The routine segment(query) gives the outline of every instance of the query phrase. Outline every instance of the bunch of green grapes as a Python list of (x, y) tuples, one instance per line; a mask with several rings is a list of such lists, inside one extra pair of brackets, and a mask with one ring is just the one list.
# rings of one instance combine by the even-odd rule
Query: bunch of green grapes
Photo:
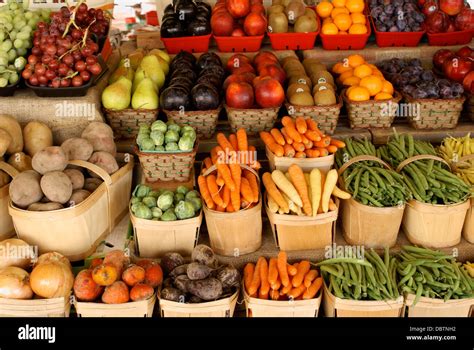
[(19, 79), (20, 73), (28, 62), (25, 58), (28, 49), (32, 48), (32, 39), (34, 30), (39, 22), (49, 22), (50, 10), (32, 11), (25, 9), (23, 4), (17, 0), (9, 0), (5, 6), (0, 7), (0, 88), (9, 85), (15, 84)]

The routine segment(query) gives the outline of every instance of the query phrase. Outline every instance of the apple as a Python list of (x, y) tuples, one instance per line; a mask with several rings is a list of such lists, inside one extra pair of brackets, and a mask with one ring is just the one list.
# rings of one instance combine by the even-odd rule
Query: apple
[(253, 79), (256, 77), (254, 73), (248, 72), (247, 73), (237, 74), (232, 74), (227, 77), (224, 82), (223, 85), (224, 90), (227, 90), (228, 87), (231, 83), (236, 82), (245, 82), (249, 84), (252, 84)]
[(465, 76), (463, 80), (463, 84), (464, 90), (472, 95), (474, 95), (474, 71), (471, 71)]
[(464, 6), (464, 1), (462, 0), (439, 0), (439, 6), (442, 11), (451, 16), (455, 16), (455, 15), (459, 14)]
[(255, 98), (258, 105), (263, 108), (274, 108), (278, 107), (282, 105), (285, 99), (285, 93), (283, 88), (279, 81), (273, 78), (268, 77), (264, 77), (256, 83), (255, 88)]
[(450, 19), (449, 19), (448, 23), (449, 23), (447, 28), (446, 31), (447, 32), (455, 32), (456, 30), (456, 26), (455, 28), (454, 21)]
[(258, 3), (256, 4), (251, 5), (250, 10), (250, 12), (254, 12), (258, 13), (265, 14), (265, 7), (261, 4)]
[(260, 71), (259, 69), (259, 74), (264, 77), (268, 76), (272, 77), (276, 79), (283, 85), (286, 79), (286, 75), (285, 71), (281, 68), (281, 66), (274, 64), (266, 64)]
[(245, 82), (234, 82), (229, 84), (226, 91), (226, 103), (229, 107), (233, 108), (244, 109), (251, 109), (254, 105), (254, 93), (253, 89), (251, 85)]
[(422, 13), (427, 17), (432, 14), (438, 10), (438, 6), (435, 0), (427, 0), (423, 5), (422, 9)]
[(244, 31), (241, 27), (236, 27), (238, 28), (235, 28), (231, 34), (232, 37), (243, 37), (245, 36), (245, 32)]
[(211, 26), (214, 36), (230, 36), (234, 29), (234, 20), (230, 13), (226, 11), (215, 13), (211, 16)]
[(252, 65), (248, 63), (244, 63), (237, 67), (235, 67), (231, 70), (232, 74), (241, 74), (249, 72), (251, 73), (255, 73), (255, 71)]
[(230, 14), (235, 18), (242, 18), (246, 16), (250, 13), (250, 1), (248, 0), (227, 0), (226, 3), (226, 7)]
[(250, 64), (251, 62), (250, 58), (243, 54), (233, 54), (228, 60), (226, 64), (226, 69), (230, 71), (234, 69), (239, 67), (244, 64)]
[(455, 26), (457, 29), (462, 31), (467, 30), (474, 30), (474, 10), (473, 10), (466, 6), (461, 11), (456, 17), (455, 20)]
[(469, 57), (473, 59), (474, 59), (474, 50), (472, 49), (468, 46), (465, 46), (461, 48), (455, 53), (460, 57)]
[(444, 61), (454, 56), (455, 56), (453, 52), (447, 49), (441, 49), (437, 51), (436, 51), (433, 57), (433, 63), (436, 68), (441, 69), (442, 69)]
[(455, 56), (451, 58), (444, 61), (443, 68), (443, 74), (450, 79), (458, 82), (462, 82), (464, 78), (471, 70), (473, 66), (473, 61), (469, 58)]
[(262, 63), (266, 61), (271, 61), (271, 63), (279, 64), (278, 58), (271, 52), (269, 51), (261, 51), (255, 56), (253, 61), (258, 70), (259, 65), (263, 67)]
[(258, 36), (262, 35), (266, 32), (267, 24), (267, 20), (265, 16), (261, 13), (258, 13), (252, 12), (245, 18), (244, 25), (243, 25), (245, 33), (249, 36)]

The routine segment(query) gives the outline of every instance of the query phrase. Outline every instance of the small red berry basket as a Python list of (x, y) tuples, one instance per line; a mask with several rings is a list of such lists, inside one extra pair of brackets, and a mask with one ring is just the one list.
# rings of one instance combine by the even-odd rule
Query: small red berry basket
[(372, 25), (375, 35), (377, 46), (382, 47), (416, 47), (419, 43), (425, 32), (424, 30), (416, 32), (378, 32), (372, 17), (370, 15), (370, 21)]
[(214, 36), (219, 52), (256, 52), (260, 50), (264, 36), (265, 35), (257, 36), (228, 37), (224, 37)]
[(212, 34), (201, 36), (193, 36), (174, 38), (161, 38), (161, 42), (162, 41), (168, 53), (172, 54), (176, 54), (182, 51), (188, 51), (186, 52), (196, 53), (207, 52), (209, 48), (210, 41)]
[(371, 34), (371, 28), (368, 18), (366, 21), (367, 33), (363, 34), (323, 34), (322, 30), (320, 35), (322, 43), (323, 48), (326, 50), (359, 50), (364, 48)]
[(464, 31), (459, 31), (444, 33), (427, 33), (428, 38), (428, 42), (430, 46), (443, 46), (458, 45), (462, 45), (469, 44), (472, 39), (474, 34), (474, 30), (468, 30)]

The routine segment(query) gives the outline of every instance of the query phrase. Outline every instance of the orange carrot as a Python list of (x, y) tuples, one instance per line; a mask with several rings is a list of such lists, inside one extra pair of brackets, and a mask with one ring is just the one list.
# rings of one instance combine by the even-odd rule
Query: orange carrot
[(334, 145), (339, 148), (344, 148), (346, 145), (343, 141), (335, 139), (331, 139), (331, 143), (329, 144)]
[(292, 143), (293, 145), (294, 140), (290, 137), (288, 135), (284, 127), (283, 129), (282, 127), (281, 132), (285, 139), (286, 143), (291, 145)]
[(318, 147), (317, 149), (320, 153), (320, 157), (324, 157), (329, 155), (329, 153), (327, 149), (325, 148), (320, 148)]
[(210, 168), (212, 165), (212, 161), (210, 157), (206, 157), (208, 158), (205, 158), (203, 162), (206, 169)]
[(221, 159), (223, 158), (225, 154), (223, 150), (220, 146), (217, 146), (212, 149), (211, 150), (211, 159), (213, 164), (217, 164), (218, 162), (223, 163), (225, 163), (225, 159)]
[(310, 141), (306, 144), (304, 144), (305, 148), (305, 150), (310, 149), (312, 149), (314, 145), (313, 141)]
[(201, 196), (204, 201), (209, 209), (213, 209), (215, 208), (215, 204), (213, 200), (212, 199), (211, 192), (210, 194), (209, 189), (207, 186), (207, 182), (205, 177), (201, 175), (198, 178), (199, 191), (200, 189), (201, 193)]
[(305, 291), (303, 295), (303, 299), (306, 300), (314, 298), (316, 296), (322, 285), (323, 281), (322, 277), (317, 277), (319, 278), (316, 278), (309, 288)]
[(261, 284), (261, 280), (260, 269), (261, 263), (260, 259), (259, 259), (256, 264), (252, 278), (252, 280), (247, 289), (249, 295), (251, 295), (257, 292)]
[(305, 152), (298, 152), (295, 154), (295, 158), (306, 158), (306, 156)]
[(281, 193), (276, 186), (269, 172), (263, 174), (262, 179), (264, 186), (266, 189), (268, 195), (283, 209), (285, 213), (289, 212), (288, 202), (284, 199)]
[(211, 174), (206, 177), (207, 185), (213, 201), (218, 205), (216, 206), (224, 207), (224, 203), (219, 193), (219, 189), (217, 184), (216, 181), (216, 176), (212, 174)]
[(314, 143), (315, 146), (317, 147), (324, 148), (330, 145), (330, 140), (326, 139), (327, 138), (322, 138), (322, 140)]
[(304, 152), (305, 148), (304, 144), (299, 142), (294, 142), (293, 145), (292, 145), (297, 152)]
[(267, 261), (264, 257), (260, 257), (259, 260), (261, 259), (260, 272), (260, 277), (261, 281), (260, 292), (263, 294), (268, 294), (270, 290), (270, 284), (268, 280), (268, 265)]
[(293, 146), (289, 144), (285, 144), (284, 149), (284, 156), (287, 157), (293, 158), (296, 152)]
[(304, 135), (305, 137), (314, 142), (317, 142), (321, 140), (321, 136), (315, 131), (311, 130), (308, 130)]
[(276, 128), (272, 128), (270, 132), (276, 142), (277, 143), (283, 146), (286, 144), (285, 140), (283, 136), (280, 131)]
[(278, 290), (270, 290), (269, 294), (270, 298), (270, 299), (275, 301), (279, 300), (280, 295)]
[(254, 202), (254, 200), (253, 193), (248, 180), (244, 177), (242, 178), (241, 179), (241, 184), (240, 189), (242, 197), (248, 202), (250, 203)]
[(291, 276), (295, 276), (297, 272), (297, 269), (298, 263), (296, 263), (292, 265), (290, 264), (288, 264), (287, 267), (288, 275)]
[(260, 162), (255, 160), (253, 163), (254, 164), (251, 164), (252, 169), (256, 170), (257, 171), (261, 169), (262, 167)]
[(221, 173), (219, 172), (217, 172), (216, 182), (219, 187), (221, 187), (225, 185), (225, 182), (223, 178)]
[(252, 163), (257, 161), (257, 150), (254, 145), (249, 145), (248, 148), (248, 162), (249, 160), (248, 164), (252, 164)]
[(282, 285), (286, 287), (291, 284), (290, 283), (287, 268), (287, 256), (286, 252), (282, 251), (280, 251), (277, 258), (277, 266)]
[(236, 185), (232, 177), (231, 172), (228, 165), (226, 164), (216, 164), (217, 168), (225, 183), (229, 188), (232, 191), (236, 189)]
[(238, 150), (238, 144), (236, 134), (230, 134), (229, 137), (229, 141), (232, 146), (234, 150)]
[(223, 193), (222, 196), (224, 204), (224, 208), (228, 208), (227, 207), (230, 203), (230, 190), (228, 186), (226, 185), (225, 185), (222, 190)]
[(258, 202), (259, 198), (259, 186), (255, 175), (249, 171), (244, 171), (244, 175), (245, 177), (248, 181), (251, 188), (253, 194), (254, 202)]
[(309, 143), (310, 141), (309, 139), (304, 136), (304, 134), (301, 134), (302, 143), (305, 145)]
[(233, 209), (232, 203), (229, 203), (226, 208), (226, 212), (234, 212), (234, 207)]
[(329, 207), (328, 207), (330, 211), (334, 211), (337, 210), (337, 206), (336, 205), (332, 199), (333, 198), (330, 198), (329, 203)]
[(261, 139), (263, 140), (265, 144), (270, 150), (273, 153), (278, 157), (282, 157), (284, 154), (284, 150), (282, 146), (276, 143), (275, 139), (273, 137), (270, 133), (262, 131), (260, 134)]
[(302, 169), (298, 165), (292, 164), (288, 169), (290, 176), (291, 180), (302, 200), (303, 204), (303, 210), (307, 216), (312, 216), (312, 208), (308, 193), (308, 187)]
[(310, 268), (310, 264), (309, 261), (304, 260), (299, 263), (298, 267), (297, 274), (293, 277), (292, 282), (293, 287), (296, 288), (303, 284), (304, 279), (305, 275), (309, 272)]
[(216, 138), (219, 145), (223, 150), (227, 152), (234, 151), (236, 151), (235, 150), (232, 145), (223, 133), (218, 133)]
[(247, 135), (245, 129), (239, 129), (236, 134), (237, 138), (238, 150), (243, 152), (247, 152), (248, 150), (248, 142)]
[(218, 205), (215, 210), (220, 212), (224, 212), (227, 210), (225, 208)]
[(248, 292), (250, 286), (253, 279), (254, 269), (255, 271), (255, 265), (252, 263), (247, 263), (244, 268), (243, 275), (244, 273), (244, 286), (247, 292)]
[(261, 292), (263, 291), (261, 289), (258, 294), (258, 297), (259, 299), (268, 300), (269, 296), (269, 292), (265, 293)]
[(241, 174), (241, 169), (240, 165), (235, 163), (230, 163), (229, 166), (231, 174), (231, 176), (234, 182), (235, 186), (235, 190), (231, 192), (231, 200), (232, 206), (236, 212), (237, 211), (240, 210), (240, 196)]
[(281, 287), (281, 282), (279, 278), (278, 278), (276, 282), (270, 285), (272, 290), (279, 290)]
[(291, 137), (294, 141), (298, 142), (302, 142), (301, 134), (297, 131), (293, 123), (293, 121), (289, 122), (285, 125), (285, 130), (289, 137)]
[(307, 130), (307, 126), (306, 121), (304, 118), (305, 117), (297, 117), (295, 121), (296, 128), (297, 130), (300, 134), (304, 134)]
[(306, 275), (303, 282), (306, 288), (309, 288), (314, 280), (318, 277), (319, 273), (318, 274), (318, 270), (310, 270)]
[(269, 265), (268, 278), (268, 282), (272, 285), (276, 284), (278, 279), (278, 271), (277, 262), (278, 262), (277, 258), (270, 258)]
[(309, 119), (306, 119), (307, 126), (309, 130), (314, 131), (318, 130), (318, 123), (314, 120), (311, 118), (307, 118)]
[(318, 150), (310, 149), (306, 150), (305, 149), (305, 153), (308, 158), (315, 158), (319, 157), (320, 153)]
[(285, 295), (289, 293), (293, 288), (291, 282), (291, 280), (289, 280), (289, 282), (288, 286), (282, 286), (284, 287), (280, 289), (280, 295)]
[(334, 145), (330, 145), (325, 148), (327, 149), (329, 153), (336, 153), (338, 149), (338, 147)]
[[(304, 293), (306, 289), (306, 287), (302, 284), (299, 285), (299, 286), (292, 289), (291, 290), (288, 294), (288, 296), (289, 298), (294, 300)], [(294, 281), (294, 278), (293, 279)]]

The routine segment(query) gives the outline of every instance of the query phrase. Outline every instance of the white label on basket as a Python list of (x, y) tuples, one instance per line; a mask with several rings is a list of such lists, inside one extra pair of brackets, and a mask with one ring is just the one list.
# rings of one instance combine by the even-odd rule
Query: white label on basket
[(129, 153), (125, 153), (124, 156), (124, 161), (125, 163), (129, 163), (130, 162), (132, 158), (130, 154)]
[(288, 111), (288, 112), (290, 115), (294, 115), (295, 114), (295, 110), (294, 106), (289, 106)]
[(273, 31), (272, 26), (268, 26), (268, 31), (269, 33), (273, 33)]
[(45, 340), (49, 343), (55, 343), (55, 327), (49, 327), (43, 326), (41, 327), (31, 326), (27, 324), (23, 327), (18, 327), (18, 340)]
[(72, 200), (71, 201), (70, 200), (68, 204), (69, 206), (70, 207), (74, 207), (76, 204), (76, 202)]
[(184, 106), (180, 106), (179, 109), (179, 113), (182, 117), (185, 113), (185, 108)]
[(346, 163), (349, 161), (350, 157), (348, 153), (346, 152), (344, 152), (343, 155), (343, 162)]
[(179, 304), (180, 303), (184, 303), (183, 304), (186, 302), (185, 297), (184, 295), (180, 295), (178, 299)]
[(234, 257), (239, 257), (240, 255), (240, 249), (238, 248), (234, 248), (234, 254), (233, 252)]

